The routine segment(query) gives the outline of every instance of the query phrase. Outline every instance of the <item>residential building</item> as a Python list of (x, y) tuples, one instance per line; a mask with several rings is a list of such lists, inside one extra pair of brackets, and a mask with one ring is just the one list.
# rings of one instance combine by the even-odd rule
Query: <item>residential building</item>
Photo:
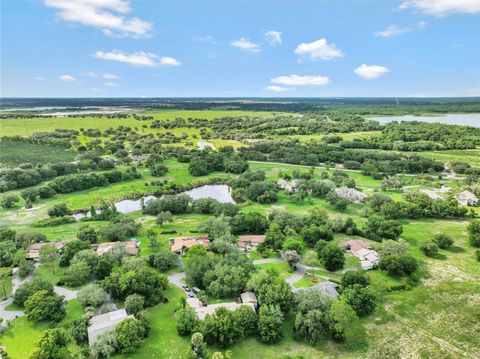
[(88, 336), (89, 345), (91, 346), (95, 343), (99, 336), (108, 332), (115, 330), (116, 326), (126, 319), (135, 317), (132, 315), (128, 315), (125, 309), (118, 310), (95, 316), (90, 319), (90, 324), (87, 330)]
[(364, 241), (360, 240), (351, 240), (347, 242), (340, 242), (339, 245), (342, 249), (346, 249), (350, 251), (350, 253), (360, 259), (360, 263), (363, 270), (369, 270), (375, 267), (379, 263), (380, 259), (378, 253), (374, 250), (372, 250), (370, 245)]
[(479, 200), (477, 196), (472, 192), (468, 190), (463, 190), (458, 194), (457, 199), (457, 200), (460, 205), (467, 206), (477, 206), (479, 202)]
[(208, 236), (193, 236), (189, 237), (182, 237), (170, 238), (170, 246), (171, 252), (178, 253), (176, 254), (184, 255), (186, 251), (195, 245), (201, 245), (207, 248), (210, 243)]
[(316, 290), (329, 297), (333, 299), (339, 298), (339, 294), (336, 288), (340, 287), (339, 286), (338, 284), (333, 282), (327, 281), (318, 284), (314, 286), (309, 287), (299, 288), (295, 291), (312, 290)]
[(43, 246), (48, 245), (53, 246), (59, 251), (65, 246), (65, 242), (43, 242), (39, 243), (36, 243), (32, 244), (27, 247), (26, 252), (25, 258), (30, 260), (39, 261), (40, 259), (40, 251)]
[(335, 190), (336, 194), (340, 197), (349, 201), (349, 202), (356, 203), (363, 203), (368, 199), (368, 195), (353, 188), (345, 187), (345, 186)]
[(112, 250), (114, 246), (124, 246), (125, 250), (127, 254), (132, 256), (136, 256), (139, 252), (138, 245), (139, 247), (139, 242), (131, 240), (130, 241), (112, 242), (101, 243), (97, 245), (93, 245), (92, 248), (95, 249), (98, 256), (102, 256)]
[(196, 312), (197, 316), (200, 320), (204, 320), (206, 316), (214, 314), (215, 310), (221, 307), (225, 308), (230, 311), (234, 311), (243, 305), (249, 306), (255, 310), (255, 305), (251, 303), (244, 303), (230, 302), (214, 304), (203, 306), (201, 302), (198, 298), (187, 298), (187, 304)]
[(299, 181), (300, 180), (296, 179), (290, 181), (283, 179), (281, 179), (277, 181), (277, 187), (278, 187), (288, 192), (294, 193), (299, 191), (298, 190)]
[(257, 246), (265, 241), (265, 235), (242, 235), (238, 237), (238, 239), (237, 244), (239, 248), (247, 252), (257, 247)]

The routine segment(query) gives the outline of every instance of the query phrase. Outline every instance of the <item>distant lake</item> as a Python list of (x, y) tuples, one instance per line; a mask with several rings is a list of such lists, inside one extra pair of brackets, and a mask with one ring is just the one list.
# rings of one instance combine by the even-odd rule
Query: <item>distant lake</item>
[(370, 118), (383, 124), (389, 123), (395, 121), (401, 122), (404, 121), (415, 121), (431, 123), (439, 123), (451, 125), (458, 125), (467, 126), (480, 127), (480, 113), (476, 113), (472, 114), (447, 114), (436, 116), (415, 116), (411, 115), (399, 116), (377, 117)]

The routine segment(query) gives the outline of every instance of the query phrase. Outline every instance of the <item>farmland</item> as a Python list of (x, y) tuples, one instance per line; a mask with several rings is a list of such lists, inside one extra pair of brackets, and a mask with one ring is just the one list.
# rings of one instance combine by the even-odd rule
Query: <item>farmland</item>
[[(426, 150), (414, 148), (415, 125), (406, 128), (405, 148), (386, 149), (390, 136), (397, 136), (395, 127), (387, 134), (384, 128), (360, 116), (352, 118), (348, 110), (340, 113), (323, 114), (228, 110), (136, 110), (123, 115), (99, 116), (0, 118), (2, 137), (21, 136), (32, 141), (0, 140), (0, 163), (10, 176), (3, 181), (2, 200), (10, 196), (16, 200), (0, 209), (0, 227), (16, 232), (12, 245), (19, 258), (30, 243), (16, 247), (25, 232), (43, 235), (47, 242), (75, 242), (86, 225), (95, 233), (97, 242), (136, 240), (140, 244), (138, 257), (113, 262), (110, 279), (143, 270), (153, 277), (170, 278), (169, 286), (161, 289), (164, 301), (152, 297), (141, 313), (151, 326), (149, 332), (132, 354), (116, 352), (114, 358), (188, 358), (191, 334), (179, 336), (177, 322), (186, 293), (171, 280), (172, 276), (182, 274), (190, 287), (196, 254), (188, 254), (168, 269), (154, 267), (151, 256), (170, 252), (170, 237), (208, 235), (212, 243), (225, 245), (204, 255), (210, 272), (199, 285), (210, 304), (235, 300), (239, 295), (206, 281), (229, 270), (227, 258), (236, 264), (234, 277), (245, 266), (248, 270), (241, 287), (252, 286), (249, 280), (260, 273), (269, 273), (282, 283), (287, 283), (299, 270), (284, 259), (287, 251), (296, 251), (301, 264), (314, 267), (301, 274), (290, 288), (309, 288), (326, 279), (339, 284), (340, 300), (347, 301), (342, 280), (344, 273), (360, 269), (360, 260), (349, 252), (341, 254), (345, 261), (340, 268), (329, 270), (317, 241), (336, 248), (343, 242), (361, 241), (381, 254), (388, 239), (393, 239), (417, 266), (411, 274), (392, 275), (386, 267), (377, 266), (365, 274), (374, 297), (374, 308), (368, 314), (356, 316), (343, 343), (327, 335), (312, 343), (298, 333), (297, 323), (298, 309), (294, 306), (285, 311), (280, 338), (273, 343), (262, 342), (257, 335), (247, 335), (228, 344), (208, 338), (208, 331), (197, 323), (208, 342), (207, 353), (232, 351), (232, 358), (339, 358), (476, 357), (479, 350), (480, 294), (479, 264), (468, 227), (480, 213), (478, 207), (458, 205), (456, 195), (466, 188), (478, 194), (479, 183), (478, 138), (459, 135), (448, 126), (437, 131), (450, 131), (459, 137), (450, 143), (440, 136), (429, 142), (427, 146), (453, 146), (457, 149)], [(142, 209), (108, 217), (106, 207), (124, 200), (155, 194), (158, 206), (165, 205), (160, 196), (182, 194), (185, 190), (214, 184), (228, 184), (235, 211), (216, 203), (223, 212), (214, 212), (201, 202), (190, 201), (185, 208), (172, 205), (165, 220), (158, 220), (165, 211), (144, 203)], [(0, 336), (0, 342), (12, 359), (28, 357), (49, 327), (48, 320), (33, 321), (24, 316), (12, 320)], [(109, 292), (117, 309), (126, 306), (126, 295), (120, 295), (92, 272), (86, 281), (75, 285), (65, 284), (70, 269), (78, 260), (63, 266), (59, 254), (50, 263), (44, 254), (31, 276), (76, 293), (95, 283)], [(264, 234), (281, 227), (282, 244), (269, 244), (245, 255), (227, 242), (241, 234)], [(89, 309), (80, 305), (77, 298), (67, 302), (65, 316), (56, 324), (70, 334), (73, 320), (82, 318)], [(394, 223), (401, 228), (400, 233), (379, 238), (369, 234), (372, 218), (381, 217), (385, 226)], [(368, 201), (342, 201), (332, 193), (342, 188), (353, 188), (368, 196)], [(454, 244), (426, 256), (424, 246), (441, 234), (453, 239)], [(36, 193), (65, 178), (70, 190), (43, 197)], [(417, 190), (438, 190), (442, 185), (451, 191), (442, 198), (443, 208)], [(88, 349), (87, 343), (69, 338), (66, 348), (74, 357)], [(39, 178), (35, 183), (10, 180), (17, 170), (26, 172)], [(65, 132), (58, 129), (71, 130), (67, 148), (48, 145)], [(105, 211), (80, 221), (68, 219), (72, 214), (93, 209)], [(276, 185), (282, 180), (296, 180), (304, 186), (290, 192)], [(444, 165), (461, 171), (451, 178), (444, 178)], [(4, 258), (6, 269), (23, 262), (12, 254), (11, 262)], [(96, 185), (81, 187), (88, 175), (99, 179)], [(197, 149), (198, 140), (213, 143), (214, 149)], [(124, 223), (128, 234), (119, 233), (120, 240), (111, 233)], [(131, 176), (105, 183), (107, 176), (124, 176)], [(9, 305), (6, 310), (26, 310), (22, 306)], [(309, 231), (319, 231), (318, 237), (312, 242)], [(340, 228), (352, 221), (356, 229)], [(59, 170), (43, 177), (46, 168)], [(54, 209), (67, 211), (58, 216), (52, 214)], [(388, 183), (389, 177), (398, 180), (399, 185)], [(32, 134), (46, 132), (40, 140)], [(246, 218), (255, 218), (255, 228)], [(149, 116), (143, 121), (134, 116)], [(8, 279), (9, 293), (13, 275)]]

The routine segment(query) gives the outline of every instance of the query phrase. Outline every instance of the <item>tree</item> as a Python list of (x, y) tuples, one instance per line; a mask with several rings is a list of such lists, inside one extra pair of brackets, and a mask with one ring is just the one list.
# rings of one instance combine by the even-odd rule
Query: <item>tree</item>
[(26, 277), (34, 271), (35, 267), (33, 261), (23, 259), (19, 262), (18, 267), (18, 273), (21, 278), (25, 278)]
[(119, 349), (121, 353), (132, 353), (139, 347), (141, 343), (145, 333), (145, 329), (140, 322), (140, 321), (134, 318), (129, 318), (122, 321), (115, 329), (115, 334)]
[(335, 271), (339, 270), (343, 268), (345, 261), (345, 257), (344, 252), (336, 243), (332, 243), (327, 245), (321, 250), (320, 255), (320, 259), (325, 268), (330, 271)]
[(179, 309), (176, 313), (176, 329), (178, 334), (182, 336), (186, 336), (192, 334), (193, 331), (197, 323), (198, 319), (194, 310), (189, 305), (185, 305), (183, 308)]
[(218, 217), (211, 217), (204, 223), (199, 227), (199, 230), (208, 234), (210, 239), (214, 240), (218, 238), (223, 237), (231, 233), (231, 228), (229, 223), (229, 219), (222, 214)]
[(160, 177), (164, 175), (168, 172), (168, 168), (166, 165), (158, 163), (156, 163), (150, 167), (151, 175), (156, 177)]
[(355, 284), (345, 289), (344, 290), (341, 297), (347, 304), (351, 306), (358, 316), (362, 317), (372, 313), (376, 306), (375, 300), (375, 296), (372, 290), (368, 287), (363, 287), (359, 284)]
[(16, 231), (12, 229), (4, 227), (1, 227), (0, 230), (0, 242), (6, 241), (10, 241), (14, 242), (15, 240), (16, 235)]
[(270, 247), (274, 249), (281, 249), (285, 240), (285, 236), (280, 227), (277, 223), (271, 223), (265, 235), (265, 244)]
[(382, 217), (378, 216), (370, 216), (364, 228), (363, 229), (366, 237), (373, 240), (381, 242), (384, 239), (388, 239), (397, 240), (400, 236), (402, 234), (403, 230), (401, 223), (395, 220), (386, 219)]
[(295, 325), (294, 332), (296, 337), (305, 339), (309, 344), (315, 344), (329, 337), (330, 335), (330, 321), (328, 315), (328, 310), (330, 306), (330, 299), (322, 293), (314, 289), (307, 289), (296, 294), (297, 312), (295, 320)]
[[(136, 224), (134, 219), (130, 217), (126, 216), (119, 216), (106, 226), (101, 229), (99, 233), (102, 237), (111, 242), (120, 241), (124, 240), (136, 235), (138, 230), (140, 226)], [(147, 202), (150, 203), (151, 201)]]
[(17, 250), (15, 245), (14, 242), (10, 241), (2, 241), (4, 242), (0, 242), (0, 267), (9, 267), (13, 264), (14, 260), (14, 256)]
[(116, 337), (116, 333), (112, 331), (113, 332), (108, 332), (99, 336), (92, 346), (91, 351), (92, 357), (96, 359), (104, 358), (108, 358), (115, 353), (117, 346), (118, 348), (118, 343)]
[(291, 268), (295, 268), (298, 262), (300, 261), (301, 257), (296, 251), (292, 250), (289, 250), (283, 253), (286, 259), (288, 264)]
[(351, 306), (342, 300), (334, 300), (332, 303), (328, 313), (331, 321), (331, 328), (332, 336), (336, 341), (343, 342), (349, 339), (354, 337), (355, 333), (354, 331), (355, 327), (359, 324), (357, 315)]
[(103, 288), (96, 284), (90, 284), (80, 290), (77, 295), (77, 299), (79, 304), (84, 307), (91, 307), (96, 308), (103, 304), (107, 299), (107, 295)]
[(72, 240), (68, 242), (67, 242), (63, 249), (62, 250), (59, 261), (59, 265), (63, 267), (69, 266), (72, 259), (75, 255), (77, 253), (81, 251), (81, 250), (88, 249), (90, 245), (86, 242), (78, 240)]
[(97, 241), (98, 236), (96, 231), (91, 227), (87, 225), (84, 225), (80, 227), (78, 232), (77, 233), (77, 238), (82, 241), (88, 242), (92, 244), (96, 243)]
[(64, 273), (63, 280), (68, 286), (75, 287), (79, 286), (83, 284), (87, 283), (91, 273), (91, 269), (87, 262), (83, 261), (78, 261), (66, 269)]
[(250, 272), (253, 268), (251, 266), (233, 265), (235, 264), (230, 265), (227, 263), (220, 263), (215, 266), (215, 268), (205, 273), (204, 283), (208, 284), (207, 291), (213, 295), (220, 298), (231, 297), (239, 294), (244, 289), (249, 277)]
[(274, 343), (280, 341), (283, 336), (283, 315), (281, 310), (279, 306), (275, 305), (262, 305), (259, 311), (258, 328), (259, 338), (261, 342), (268, 343)]
[(14, 297), (14, 303), (18, 306), (24, 306), (25, 301), (32, 295), (37, 291), (46, 290), (50, 294), (54, 294), (54, 289), (52, 284), (48, 280), (38, 277), (32, 279), (22, 283), (17, 289), (14, 294), (13, 299)]
[(348, 271), (344, 273), (341, 280), (341, 284), (343, 288), (346, 288), (354, 285), (357, 284), (363, 287), (367, 287), (369, 284), (369, 278), (367, 278), (366, 273), (364, 270), (359, 270), (355, 271)]
[(408, 276), (414, 272), (419, 267), (415, 258), (408, 254), (402, 254), (400, 255), (390, 255), (382, 256), (379, 263), (379, 268), (387, 271), (391, 276), (395, 277)]
[(241, 305), (241, 306), (233, 312), (236, 317), (236, 319), (239, 324), (240, 328), (242, 328), (242, 337), (254, 336), (257, 334), (258, 326), (257, 328), (258, 317), (256, 311), (250, 306), (245, 305)]
[(240, 339), (244, 329), (240, 327), (240, 323), (237, 321), (237, 317), (234, 313), (223, 307), (221, 307), (216, 309), (214, 315), (207, 315), (203, 323), (203, 333), (207, 343), (218, 345), (221, 347), (227, 347), (233, 345), (236, 341)]
[(433, 239), (433, 241), (438, 247), (442, 249), (446, 249), (450, 247), (454, 244), (454, 240), (449, 236), (445, 234), (441, 233), (442, 234), (436, 234)]
[(157, 236), (156, 232), (152, 229), (150, 229), (147, 231), (147, 235), (149, 242), (148, 244), (149, 248), (154, 248), (158, 246)]
[(173, 221), (173, 216), (171, 212), (169, 211), (165, 211), (158, 213), (158, 214), (156, 218), (156, 223), (160, 225), (161, 226), (163, 226), (164, 223), (169, 223)]
[(99, 259), (97, 253), (94, 251), (90, 249), (84, 249), (86, 250), (82, 250), (75, 254), (71, 261), (71, 265), (80, 262), (84, 262), (88, 264), (89, 268), (93, 271), (97, 264)]
[(284, 251), (293, 250), (300, 254), (304, 252), (305, 245), (303, 241), (301, 239), (294, 237), (287, 237), (283, 244), (283, 249)]
[(64, 330), (59, 328), (55, 328), (53, 329), (49, 329), (45, 331), (41, 334), (40, 338), (34, 349), (33, 353), (31, 354), (30, 359), (60, 359), (69, 358), (70, 354), (67, 348), (68, 341), (68, 337)]
[(206, 359), (206, 346), (204, 342), (203, 336), (201, 333), (197, 332), (192, 335), (191, 341), (191, 345), (188, 357), (190, 359)]
[(55, 271), (55, 266), (56, 260), (58, 256), (58, 252), (55, 246), (51, 245), (43, 245), (40, 250), (40, 260), (43, 264), (50, 263), (51, 265), (52, 272), (54, 275)]
[(52, 208), (48, 209), (48, 215), (51, 217), (61, 217), (69, 215), (71, 212), (66, 203), (57, 203), (59, 204), (55, 204)]
[(132, 294), (128, 296), (127, 296), (125, 300), (124, 306), (128, 313), (131, 314), (135, 315), (139, 313), (140, 311), (144, 309), (145, 302), (144, 297), (138, 294)]
[(6, 209), (13, 208), (17, 203), (20, 199), (21, 198), (17, 195), (13, 194), (8, 194), (4, 196), (0, 202), (1, 207)]
[(480, 247), (480, 221), (478, 220), (474, 220), (467, 226), (467, 230), (469, 234), (469, 236), (470, 244), (474, 247)]
[(0, 268), (0, 281), (2, 289), (3, 297), (4, 300), (8, 298), (7, 293), (6, 286), (9, 285), (10, 285), (12, 272), (11, 268)]
[(28, 297), (24, 304), (27, 317), (27, 319), (34, 321), (50, 320), (56, 322), (58, 322), (62, 320), (66, 313), (64, 297), (49, 293), (47, 290), (40, 290)]
[(283, 279), (279, 277), (277, 272), (269, 270), (263, 270), (254, 274), (253, 274), (247, 284), (247, 287), (253, 290), (257, 295), (260, 305), (278, 305), (285, 314), (291, 309), (294, 301), (294, 297), (290, 287)]
[(70, 329), (71, 334), (76, 343), (81, 345), (87, 343), (88, 341), (88, 330), (90, 314), (86, 314), (81, 317), (76, 319), (71, 322)]
[(421, 250), (424, 254), (425, 255), (429, 257), (433, 257), (438, 251), (438, 246), (432, 241), (425, 241), (427, 242), (423, 242), (420, 248)]
[(110, 275), (111, 271), (112, 271), (113, 265), (109, 257), (110, 256), (101, 256), (103, 257), (99, 258), (98, 262), (95, 268), (94, 273), (97, 279), (101, 280), (105, 278)]
[(204, 280), (203, 282), (204, 274), (215, 267), (215, 260), (212, 253), (207, 253), (205, 249), (202, 247), (205, 252), (205, 254), (191, 255), (197, 246), (193, 246), (187, 253), (186, 262), (185, 275), (186, 273), (186, 281), (189, 285), (194, 286), (201, 288), (204, 288)]
[(151, 266), (156, 268), (160, 270), (161, 271), (165, 271), (173, 267), (178, 264), (178, 258), (176, 254), (171, 252), (160, 252), (153, 254), (148, 257), (148, 262)]

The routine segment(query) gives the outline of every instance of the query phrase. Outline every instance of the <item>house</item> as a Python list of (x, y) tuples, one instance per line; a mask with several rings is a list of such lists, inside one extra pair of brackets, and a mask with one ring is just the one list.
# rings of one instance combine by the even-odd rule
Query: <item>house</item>
[(368, 195), (365, 194), (353, 188), (345, 187), (345, 186), (335, 190), (336, 194), (340, 197), (349, 201), (349, 202), (356, 203), (363, 203), (368, 199)]
[(360, 259), (360, 263), (363, 270), (369, 270), (375, 267), (379, 263), (380, 259), (378, 253), (374, 250), (372, 250), (370, 245), (364, 241), (360, 240), (349, 240), (351, 241), (338, 243), (341, 248), (349, 250), (351, 253), (353, 255)]
[(176, 254), (184, 255), (186, 251), (195, 245), (201, 245), (207, 248), (210, 243), (208, 236), (193, 236), (189, 237), (182, 237), (170, 238), (170, 248), (171, 252), (178, 253)]
[(445, 198), (440, 194), (438, 193), (441, 191), (436, 190), (424, 189), (420, 189), (419, 192), (424, 194), (428, 196), (431, 200), (442, 200)]
[(48, 245), (53, 246), (59, 251), (65, 246), (65, 242), (43, 242), (39, 243), (36, 243), (32, 244), (27, 247), (26, 252), (25, 258), (30, 260), (39, 261), (40, 259), (40, 251), (43, 246)]
[(338, 284), (333, 282), (327, 281), (325, 281), (311, 287), (300, 288), (296, 291), (309, 290), (316, 290), (329, 297), (333, 299), (339, 298), (339, 294), (336, 288), (340, 287), (339, 286)]
[(463, 190), (458, 194), (457, 199), (457, 200), (460, 205), (467, 206), (474, 206), (478, 205), (479, 201), (478, 197), (472, 192), (468, 190)]
[(257, 247), (257, 246), (265, 241), (265, 235), (243, 235), (238, 237), (237, 245), (238, 247), (246, 252), (250, 251), (252, 249)]
[(139, 247), (139, 242), (131, 240), (129, 241), (115, 242), (111, 242), (101, 243), (97, 245), (94, 245), (93, 248), (95, 249), (98, 256), (102, 256), (111, 251), (112, 251), (113, 247), (117, 245), (119, 245), (117, 246), (123, 245), (127, 254), (132, 256), (136, 256), (139, 252), (138, 245)]
[(197, 316), (200, 320), (204, 320), (206, 316), (214, 314), (215, 310), (221, 307), (225, 308), (230, 311), (234, 311), (243, 305), (249, 306), (255, 310), (254, 304), (250, 303), (244, 303), (230, 302), (214, 304), (203, 306), (201, 302), (198, 298), (187, 298), (187, 304), (196, 312)]
[(132, 315), (128, 315), (125, 309), (118, 310), (95, 316), (90, 319), (90, 324), (87, 330), (88, 336), (89, 345), (91, 346), (95, 343), (99, 336), (105, 333), (113, 331), (116, 327), (119, 324), (126, 319), (135, 317)]
[(241, 299), (242, 303), (246, 304), (250, 303), (257, 307), (258, 303), (257, 297), (256, 297), (255, 293), (248, 291), (241, 294)]
[(298, 190), (299, 181), (300, 180), (296, 179), (290, 181), (283, 179), (281, 179), (277, 181), (277, 187), (278, 187), (288, 192), (294, 193), (299, 191)]

